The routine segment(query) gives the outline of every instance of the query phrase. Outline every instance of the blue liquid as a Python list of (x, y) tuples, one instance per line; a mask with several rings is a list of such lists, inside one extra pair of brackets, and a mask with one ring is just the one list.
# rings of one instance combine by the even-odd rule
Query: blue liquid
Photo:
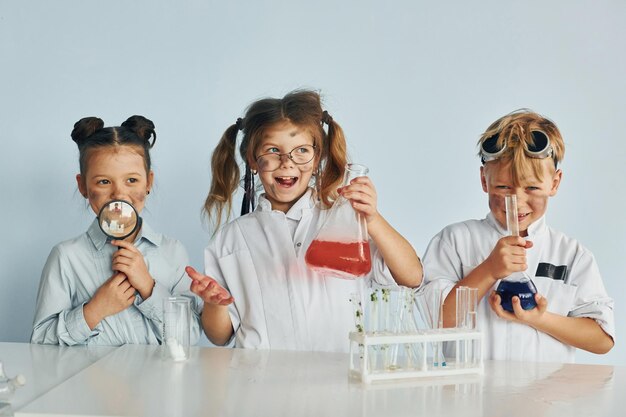
[(511, 312), (513, 312), (512, 301), (512, 296), (518, 296), (521, 303), (521, 307), (525, 310), (529, 310), (536, 307), (535, 296), (537, 292), (536, 288), (532, 280), (518, 281), (510, 281), (502, 280), (495, 291), (501, 298), (501, 305), (504, 310)]

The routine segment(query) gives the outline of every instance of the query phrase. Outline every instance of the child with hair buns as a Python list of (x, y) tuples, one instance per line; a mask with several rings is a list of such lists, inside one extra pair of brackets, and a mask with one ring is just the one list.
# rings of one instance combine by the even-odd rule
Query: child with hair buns
[[(133, 234), (123, 239), (108, 241), (96, 218), (85, 233), (73, 239), (60, 243), (53, 248), (43, 270), (38, 294), (31, 343), (66, 345), (160, 344), (163, 321), (162, 300), (189, 287), (190, 282), (184, 271), (188, 256), (182, 243), (154, 231), (144, 220)], [(94, 117), (84, 118), (75, 123), (71, 138), (78, 145), (80, 172), (76, 177), (79, 190), (97, 216), (105, 204), (113, 200), (123, 200), (131, 203), (140, 214), (153, 184), (154, 173), (151, 169), (150, 151), (156, 140), (154, 124), (144, 116), (132, 116), (118, 127), (105, 127), (101, 119)], [(191, 342), (196, 343), (199, 335), (199, 321), (191, 320)]]
[[(212, 185), (204, 208), (219, 226), (223, 213), (229, 212), (234, 193), (239, 185), (240, 172), (236, 157), (238, 131), (244, 132), (238, 151), (245, 163), (243, 215), (218, 229), (205, 251), (205, 275), (189, 267), (188, 272), (193, 281), (190, 289), (204, 300), (201, 318), (205, 333), (214, 344), (223, 345), (233, 340), (236, 347), (270, 349), (331, 351), (347, 351), (349, 347), (348, 333), (354, 329), (353, 311), (349, 298), (363, 286), (373, 285), (418, 287), (422, 278), (421, 263), (413, 248), (378, 212), (376, 191), (369, 177), (358, 177), (340, 190), (347, 159), (345, 139), (341, 128), (321, 106), (320, 95), (311, 91), (295, 91), (282, 98), (268, 98), (253, 102), (244, 116), (226, 130), (215, 150), (212, 159)], [(328, 209), (340, 193), (366, 219), (370, 240), (372, 271), (362, 279), (346, 280), (312, 271), (305, 263), (305, 253), (329, 213)], [(261, 183), (263, 190), (255, 209), (255, 177)]]

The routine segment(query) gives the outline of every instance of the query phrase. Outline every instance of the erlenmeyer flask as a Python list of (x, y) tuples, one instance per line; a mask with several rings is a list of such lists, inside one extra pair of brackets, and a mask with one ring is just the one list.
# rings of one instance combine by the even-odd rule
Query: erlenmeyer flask
[[(310, 268), (318, 272), (346, 279), (354, 279), (365, 275), (371, 271), (371, 259), (367, 228), (365, 218), (355, 211), (348, 200), (340, 195), (331, 208), (327, 218), (325, 222), (306, 252), (305, 261)], [(354, 164), (347, 164), (345, 170), (343, 186), (347, 186), (355, 178), (366, 175), (369, 170), (364, 165)]]
[[(526, 272), (517, 272), (501, 280), (495, 292), (501, 297), (501, 305), (503, 309), (510, 312), (514, 312), (512, 304), (512, 297), (515, 296), (519, 297), (521, 307), (525, 310), (529, 310), (536, 307), (535, 294), (537, 293), (536, 286)], [(519, 236), (519, 229), (517, 203), (515, 195), (506, 195), (505, 199), (508, 235), (513, 236)]]

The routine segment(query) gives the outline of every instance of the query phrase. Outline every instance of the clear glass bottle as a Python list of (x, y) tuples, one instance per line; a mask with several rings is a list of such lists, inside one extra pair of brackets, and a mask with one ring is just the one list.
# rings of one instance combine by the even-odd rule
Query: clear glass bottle
[[(521, 307), (525, 310), (529, 310), (536, 307), (535, 294), (537, 293), (536, 286), (526, 272), (517, 272), (501, 280), (496, 289), (496, 293), (501, 296), (501, 306), (505, 311), (513, 312), (512, 297), (516, 296), (520, 299)], [(507, 223), (507, 228), (509, 236), (519, 236), (519, 229), (517, 203), (515, 195), (506, 195), (505, 199)]]
[(23, 375), (18, 375), (13, 378), (8, 378), (4, 371), (3, 363), (0, 360), (0, 402), (9, 403), (11, 400), (16, 389), (24, 385), (25, 383), (25, 379)]
[[(335, 276), (346, 279), (354, 279), (365, 275), (371, 271), (371, 258), (367, 225), (364, 217), (355, 211), (348, 200), (340, 195), (331, 208), (325, 222), (306, 252), (305, 261), (310, 268), (320, 273)], [(347, 186), (355, 178), (366, 175), (369, 170), (364, 165), (356, 164), (348, 164), (346, 167), (342, 186)]]

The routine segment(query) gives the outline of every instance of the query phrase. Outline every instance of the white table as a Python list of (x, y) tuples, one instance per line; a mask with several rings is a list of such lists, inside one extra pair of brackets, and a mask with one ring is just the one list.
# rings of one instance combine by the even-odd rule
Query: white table
[(328, 416), (514, 416), (622, 416), (626, 407), (626, 367), (486, 361), (484, 376), (477, 375), (381, 382), (370, 385), (364, 385), (348, 378), (348, 355), (338, 353), (263, 351), (192, 347), (190, 360), (182, 363), (163, 362), (158, 346), (126, 345), (103, 357), (16, 411), (16, 417), (61, 415), (88, 416)]
[(4, 365), (5, 373), (10, 377), (14, 377), (18, 374), (24, 375), (26, 379), (26, 385), (17, 390), (11, 402), (11, 407), (15, 410), (41, 396), (55, 386), (58, 385), (116, 349), (112, 347), (63, 347), (44, 345), (34, 345), (22, 343), (10, 343), (2, 342), (0, 346), (0, 359)]

